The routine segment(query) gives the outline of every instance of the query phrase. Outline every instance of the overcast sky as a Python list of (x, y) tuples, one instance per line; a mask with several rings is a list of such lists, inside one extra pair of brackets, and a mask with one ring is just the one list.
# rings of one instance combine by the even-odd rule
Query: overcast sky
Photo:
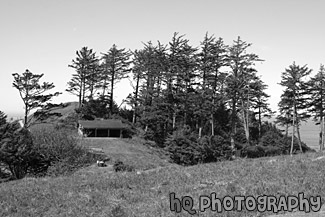
[[(15, 115), (23, 112), (23, 105), (17, 90), (12, 87), (12, 73), (22, 73), (27, 69), (36, 74), (44, 73), (44, 81), (54, 82), (56, 90), (64, 93), (53, 102), (78, 101), (77, 97), (65, 92), (66, 84), (70, 79), (74, 69), (67, 67), (75, 57), (75, 52), (85, 46), (93, 49), (98, 55), (102, 52), (107, 52), (114, 43), (120, 48), (125, 48), (133, 50), (142, 48), (142, 42), (157, 41), (168, 44), (174, 32), (184, 33), (192, 46), (199, 46), (206, 32), (222, 38), (228, 45), (239, 36), (245, 41), (253, 44), (250, 51), (259, 55), (266, 62), (258, 63), (256, 67), (263, 80), (269, 87), (267, 93), (271, 95), (270, 103), (273, 110), (277, 109), (282, 89), (279, 85), (281, 73), (287, 67), (295, 61), (300, 65), (307, 65), (314, 70), (313, 74), (317, 72), (321, 63), (325, 63), (325, 54), (324, 27), (325, 15), (324, 11), (325, 1), (319, 0), (207, 0), (93, 0), (0, 0), (0, 110), (8, 114)], [(132, 91), (127, 80), (117, 87), (115, 99), (118, 103)]]

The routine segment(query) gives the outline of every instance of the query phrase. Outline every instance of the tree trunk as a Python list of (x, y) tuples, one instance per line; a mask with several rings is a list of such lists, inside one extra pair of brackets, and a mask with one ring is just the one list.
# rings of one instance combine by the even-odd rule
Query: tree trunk
[(296, 120), (295, 121), (297, 131), (298, 139), (299, 148), (301, 152), (302, 154), (303, 152), (301, 142), (300, 131), (299, 127), (299, 123), (297, 119), (297, 115), (298, 117), (297, 113), (297, 109), (296, 107), (294, 108), (295, 116)]
[(231, 122), (231, 132), (230, 137), (231, 147), (232, 151), (235, 151), (235, 144), (234, 140), (235, 132), (235, 126), (236, 128), (235, 124), (236, 110), (236, 101), (234, 98), (232, 101), (232, 107)]
[(173, 123), (172, 121), (173, 131), (175, 129), (176, 125), (176, 112), (174, 112), (173, 115)]
[(261, 129), (262, 125), (261, 116), (261, 108), (259, 105), (258, 112), (258, 120), (259, 118), (258, 122), (258, 126), (259, 136), (259, 140), (261, 137)]
[(137, 103), (138, 95), (139, 85), (140, 75), (138, 72), (137, 79), (135, 94), (135, 98), (134, 109), (132, 121), (133, 124), (136, 123), (136, 119)]
[(115, 72), (113, 68), (112, 73), (111, 87), (110, 100), (110, 117), (112, 116), (113, 112), (113, 92), (114, 86)]
[(86, 86), (86, 81), (85, 83), (86, 79), (87, 78), (83, 77), (82, 88), (82, 100), (81, 98), (82, 102), (82, 106), (85, 102), (85, 98)]
[(199, 138), (201, 138), (202, 134), (202, 127), (199, 127)]
[(301, 141), (300, 132), (299, 125), (300, 124), (296, 123), (297, 128), (298, 142), (301, 153), (303, 153)]
[(323, 128), (322, 137), (322, 151), (324, 150), (324, 146), (325, 140), (324, 142), (325, 138), (325, 124), (324, 117), (322, 117)]
[(214, 130), (214, 121), (213, 112), (211, 115), (211, 136), (214, 136), (215, 135)]
[(324, 147), (323, 146), (323, 134), (324, 130), (323, 127), (324, 127), (323, 123), (323, 119), (324, 118), (320, 117), (320, 126), (319, 139), (319, 143), (320, 151), (323, 151)]
[(246, 132), (247, 130), (246, 135), (247, 143), (250, 144), (250, 140), (249, 127), (249, 103), (250, 105), (249, 96), (249, 89), (250, 91), (249, 86), (248, 84), (247, 102), (246, 115), (246, 126), (247, 124), (246, 128)]
[[(249, 136), (248, 121), (247, 116), (249, 115), (245, 114), (245, 110), (243, 100), (241, 101), (242, 107), (242, 117), (244, 124), (243, 122), (244, 127), (245, 135), (247, 143), (248, 145), (249, 143)], [(247, 110), (246, 113), (248, 112)]]
[(291, 144), (290, 155), (294, 154), (293, 153), (294, 138), (295, 134), (295, 109), (294, 107), (293, 116), (292, 131), (292, 137)]
[(81, 108), (82, 102), (82, 86), (83, 86), (81, 81), (80, 85), (79, 94), (79, 108)]
[(25, 105), (25, 110), (24, 123), (24, 127), (28, 128), (28, 122), (27, 124), (28, 120), (28, 110), (29, 110), (27, 106), (28, 106), (26, 102)]

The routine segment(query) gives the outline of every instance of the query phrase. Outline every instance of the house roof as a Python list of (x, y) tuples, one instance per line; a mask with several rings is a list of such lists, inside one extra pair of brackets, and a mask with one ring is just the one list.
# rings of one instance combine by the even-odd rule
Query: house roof
[(83, 128), (88, 129), (93, 129), (95, 128), (100, 129), (121, 129), (125, 128), (125, 126), (121, 121), (121, 120), (112, 119), (109, 119), (105, 120), (80, 120), (79, 123)]

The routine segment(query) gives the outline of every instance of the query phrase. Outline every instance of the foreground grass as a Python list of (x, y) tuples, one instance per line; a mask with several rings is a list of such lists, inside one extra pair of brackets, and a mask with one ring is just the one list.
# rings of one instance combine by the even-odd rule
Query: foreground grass
[[(161, 160), (144, 148), (135, 142), (116, 141), (107, 146), (104, 141), (98, 140), (88, 144), (102, 148), (114, 155), (114, 151), (118, 158), (133, 164), (138, 170), (157, 168), (140, 172), (133, 172), (115, 173), (108, 169), (92, 166), (81, 170), (68, 177), (46, 178), (31, 178), (0, 184), (0, 216), (108, 216), (115, 217), (138, 216), (191, 216), (185, 212), (177, 214), (170, 211), (169, 194), (174, 191), (177, 197), (186, 196), (193, 196), (195, 204), (193, 208), (198, 208), (198, 199), (200, 195), (208, 195), (214, 191), (219, 198), (229, 195), (249, 195), (256, 196), (265, 194), (278, 196), (283, 195), (296, 195), (300, 192), (305, 192), (305, 197), (319, 195), (325, 199), (325, 174), (323, 170), (325, 163), (325, 159), (313, 160), (320, 155), (316, 153), (293, 156), (281, 156), (273, 158), (247, 159), (185, 167), (174, 165)], [(272, 212), (260, 213), (244, 211), (240, 212), (229, 212), (219, 213), (206, 211), (195, 216), (268, 216)], [(128, 142), (130, 149), (126, 148)]]

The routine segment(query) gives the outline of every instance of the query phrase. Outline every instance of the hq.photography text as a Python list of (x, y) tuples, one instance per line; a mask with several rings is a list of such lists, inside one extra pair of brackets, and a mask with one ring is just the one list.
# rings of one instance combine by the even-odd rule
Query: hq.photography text
[(251, 211), (256, 211), (260, 212), (271, 211), (275, 213), (282, 211), (287, 211), (291, 212), (296, 210), (303, 211), (307, 213), (312, 212), (310, 211), (316, 212), (321, 209), (321, 197), (319, 196), (305, 198), (304, 193), (299, 193), (297, 197), (292, 195), (276, 197), (272, 195), (262, 195), (257, 197), (249, 196), (226, 196), (222, 198), (218, 198), (215, 192), (214, 192), (209, 195), (201, 195), (198, 200), (198, 210), (194, 209), (195, 202), (193, 198), (189, 196), (183, 196), (180, 198), (176, 197), (176, 194), (172, 192), (169, 194), (170, 204), (170, 210), (173, 212), (179, 213), (183, 210), (187, 212), (192, 215), (196, 214), (198, 212), (204, 212), (209, 210), (220, 213), (227, 211), (237, 211), (239, 212), (244, 210)]

